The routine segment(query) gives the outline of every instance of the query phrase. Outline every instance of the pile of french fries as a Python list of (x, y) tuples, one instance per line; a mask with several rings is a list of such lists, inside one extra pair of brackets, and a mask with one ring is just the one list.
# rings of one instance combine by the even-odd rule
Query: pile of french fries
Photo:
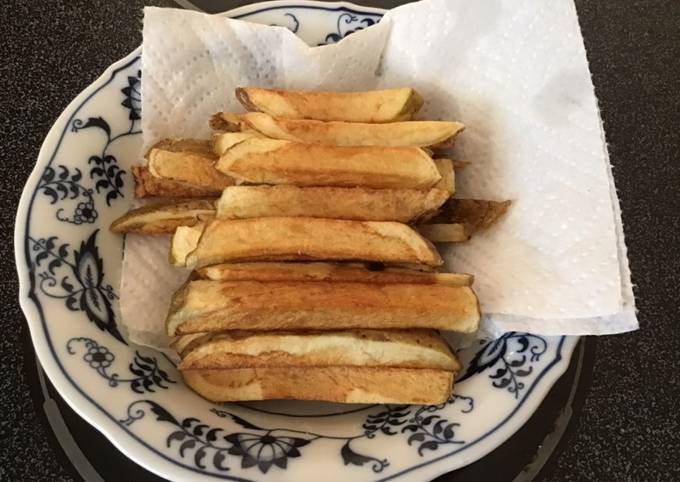
[(464, 126), (457, 122), (411, 120), (424, 102), (412, 88), (352, 93), (287, 91), (240, 87), (235, 93), (247, 113), (217, 113), (209, 120), (214, 132), (210, 140), (181, 139), (160, 141), (146, 154), (146, 165), (134, 168), (137, 198), (162, 199), (126, 213), (111, 225), (113, 232), (172, 236), (169, 260), (175, 266), (192, 270), (188, 280), (174, 296), (165, 324), (182, 361), (179, 367), (187, 384), (210, 401), (301, 399), (356, 403), (440, 403), (448, 399), (460, 365), (436, 330), (476, 332), (480, 312), (469, 274), (437, 272), (443, 261), (432, 242), (461, 242), (495, 222), (507, 209), (510, 203), (455, 198), (455, 171), (467, 164), (435, 155), (452, 145)]

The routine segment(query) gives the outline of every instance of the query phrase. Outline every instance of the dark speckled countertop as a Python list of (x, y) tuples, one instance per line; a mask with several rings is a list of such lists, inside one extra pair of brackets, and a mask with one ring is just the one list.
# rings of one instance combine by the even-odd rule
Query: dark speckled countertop
[[(676, 405), (680, 399), (678, 304), (680, 297), (680, 24), (680, 3), (676, 0), (576, 0), (577, 7), (605, 127), (620, 198), (641, 323), (640, 332), (597, 339), (592, 378), (581, 413), (568, 439), (561, 444), (550, 480), (662, 481), (680, 479), (680, 419)], [(39, 422), (27, 385), (21, 339), (25, 322), (17, 302), (18, 290), (12, 251), (12, 233), (17, 202), (45, 134), (64, 107), (114, 61), (124, 56), (141, 42), (141, 10), (144, 5), (174, 6), (170, 0), (70, 0), (55, 1), (9, 0), (0, 4), (2, 96), (0, 100), (2, 147), (0, 151), (0, 221), (2, 240), (0, 291), (3, 322), (0, 329), (0, 480), (73, 480), (48, 442), (45, 427)], [(224, 5), (248, 3), (224, 1)]]

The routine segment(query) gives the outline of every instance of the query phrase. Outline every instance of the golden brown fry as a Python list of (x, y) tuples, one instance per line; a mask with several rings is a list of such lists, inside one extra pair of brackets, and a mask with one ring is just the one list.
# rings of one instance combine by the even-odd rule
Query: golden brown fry
[(352, 283), (313, 281), (296, 282), (292, 281), (276, 282), (191, 280), (174, 295), (166, 322), (168, 335), (173, 336), (201, 332), (211, 332), (236, 329), (255, 330), (332, 330), (362, 328), (369, 329), (401, 329), (424, 328), (469, 332), (476, 330), (479, 322), (479, 309), (476, 296), (470, 287), (454, 287), (445, 285)]
[(344, 219), (366, 221), (390, 221), (409, 222), (426, 216), (435, 212), (449, 197), (447, 192), (434, 188), (427, 190), (350, 188), (332, 187), (301, 187), (286, 185), (278, 186), (232, 186), (226, 188), (217, 204), (217, 216), (221, 218), (238, 219), (279, 216), (294, 217), (310, 217)]
[(292, 91), (255, 88), (237, 88), (236, 97), (248, 111), (263, 112), (272, 116), (296, 119), (313, 119), (323, 121), (339, 121), (377, 123), (409, 120), (423, 105), (423, 98), (413, 88), (406, 88), (357, 92)]
[(184, 351), (179, 369), (223, 369), (277, 366), (299, 367), (308, 366), (386, 366), (408, 368), (433, 368), (458, 372), (460, 364), (439, 334), (433, 330), (394, 330), (384, 331), (356, 329), (352, 330), (243, 331), (239, 330), (206, 334), (191, 343)]
[(259, 184), (291, 184), (301, 186), (324, 186), (416, 189), (431, 188), (441, 177), (433, 160), (420, 148), (362, 147), (339, 147), (316, 144), (304, 144), (278, 140), (251, 138), (235, 144), (222, 155), (216, 165), (217, 169), (243, 182)]
[(211, 141), (212, 150), (215, 155), (219, 157), (232, 147), (235, 145), (248, 139), (261, 137), (263, 136), (254, 131), (247, 131), (245, 132), (227, 132), (225, 133), (221, 132), (213, 134)]
[(317, 143), (340, 146), (347, 146), (438, 147), (451, 146), (455, 137), (464, 130), (464, 125), (458, 122), (426, 121), (397, 122), (386, 124), (356, 123), (332, 121), (328, 122), (312, 120), (279, 118), (258, 112), (242, 114), (221, 113), (214, 116), (211, 125), (227, 131), (244, 131), (253, 130), (269, 138), (305, 143)]
[(200, 278), (218, 281), (318, 281), (341, 282), (359, 282), (383, 284), (394, 283), (423, 284), (441, 284), (451, 286), (472, 286), (473, 275), (462, 273), (432, 273), (396, 268), (387, 268), (378, 271), (369, 269), (362, 264), (271, 262), (260, 262), (258, 263), (228, 263), (209, 266), (198, 269), (196, 273)]
[(132, 170), (135, 183), (135, 197), (140, 198), (158, 197), (167, 198), (204, 198), (212, 196), (218, 196), (222, 190), (211, 189), (193, 186), (170, 180), (156, 177), (151, 174), (147, 166), (133, 166)]
[(226, 188), (217, 204), (217, 217), (237, 219), (278, 216), (299, 216), (372, 221), (391, 221), (408, 222), (430, 218), (454, 191), (454, 173), (451, 160), (445, 159), (435, 159), (435, 164), (441, 175), (440, 181), (432, 188), (428, 190), (382, 189), (323, 187), (299, 187), (287, 185), (275, 186), (234, 186)]
[[(171, 152), (189, 152), (209, 157), (213, 156), (210, 143), (208, 140), (187, 138), (167, 138), (159, 141), (153, 145), (149, 152), (153, 149), (158, 149)], [(148, 151), (146, 157), (148, 161)]]
[(186, 384), (204, 398), (216, 402), (277, 399), (318, 400), (343, 403), (363, 403), (438, 404), (443, 403), (450, 398), (455, 374), (447, 370), (380, 367), (339, 367), (303, 367), (299, 368), (279, 367), (207, 370), (185, 370), (181, 373)]
[(137, 208), (130, 211), (113, 222), (110, 227), (111, 231), (117, 233), (131, 233), (151, 235), (173, 234), (178, 226), (190, 226), (202, 221), (215, 216), (215, 200), (197, 199), (168, 203), (158, 203)]
[(442, 242), (461, 242), (466, 241), (471, 237), (463, 224), (421, 224), (416, 227), (417, 231), (424, 237), (428, 239), (429, 241), (437, 243)]
[(472, 235), (478, 231), (487, 229), (505, 215), (511, 204), (509, 200), (500, 202), (496, 201), (469, 199), (451, 199), (444, 204), (438, 215), (430, 220), (431, 223), (451, 223), (462, 224), (465, 228), (467, 234)]
[(214, 166), (215, 160), (211, 151), (209, 155), (188, 151), (172, 151), (156, 148), (152, 148), (147, 155), (149, 170), (153, 176), (204, 188), (209, 189), (214, 192), (220, 192), (226, 187), (233, 184), (233, 179), (216, 170)]
[(453, 160), (441, 158), (433, 160), (441, 176), (440, 180), (434, 187), (447, 193), (449, 197), (454, 195), (455, 191), (455, 174)]
[(409, 263), (439, 266), (442, 261), (434, 246), (407, 225), (393, 222), (369, 222), (299, 217), (272, 217), (237, 220), (215, 219), (207, 222), (202, 233), (197, 233), (197, 228), (178, 228), (173, 238), (171, 259), (174, 265), (195, 268), (219, 263), (242, 261), (262, 261), (359, 260), (398, 263)]

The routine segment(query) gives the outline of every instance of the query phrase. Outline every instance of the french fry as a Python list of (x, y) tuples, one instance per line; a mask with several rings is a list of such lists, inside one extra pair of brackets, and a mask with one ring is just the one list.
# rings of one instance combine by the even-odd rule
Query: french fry
[(463, 224), (421, 224), (416, 227), (417, 231), (424, 237), (430, 241), (435, 243), (448, 242), (461, 242), (466, 241), (471, 237)]
[(251, 138), (235, 144), (222, 155), (216, 165), (218, 170), (242, 182), (261, 184), (291, 184), (301, 186), (323, 186), (415, 189), (423, 189), (430, 188), (439, 181), (441, 177), (433, 160), (421, 148), (359, 147), (339, 147), (316, 144), (304, 144), (279, 140)]
[(221, 218), (238, 219), (279, 216), (329, 218), (365, 221), (390, 221), (409, 222), (437, 212), (438, 208), (448, 199), (449, 195), (445, 191), (433, 188), (428, 190), (350, 188), (334, 187), (301, 187), (286, 185), (277, 186), (233, 186), (225, 188), (221, 197), (217, 203), (217, 216)]
[(315, 400), (343, 403), (381, 404), (386, 403), (433, 405), (445, 403), (451, 396), (455, 373), (451, 371), (423, 368), (363, 367), (352, 366), (316, 367), (278, 367), (204, 370), (200, 369), (185, 370), (181, 372), (184, 382), (199, 395), (213, 402), (280, 399)]
[(222, 190), (195, 186), (167, 179), (155, 177), (149, 171), (148, 167), (144, 166), (133, 166), (132, 171), (135, 183), (135, 197), (140, 198), (160, 197), (163, 198), (204, 198), (214, 196), (219, 196)]
[(432, 368), (458, 372), (462, 367), (446, 343), (436, 331), (419, 329), (411, 330), (372, 330), (357, 329), (353, 330), (241, 331), (230, 331), (206, 334), (193, 342), (184, 351), (179, 370), (202, 369), (222, 369), (276, 366), (300, 367), (307, 366), (373, 366), (415, 368)]
[(236, 97), (246, 110), (265, 113), (277, 117), (300, 119), (313, 119), (323, 121), (337, 121), (378, 123), (410, 120), (423, 104), (423, 98), (412, 88), (405, 88), (359, 92), (340, 92), (294, 91), (253, 88), (237, 88)]
[(511, 205), (511, 201), (495, 201), (471, 199), (454, 199), (452, 198), (443, 205), (440, 213), (428, 222), (435, 223), (454, 223), (463, 225), (468, 235), (472, 235), (479, 231), (489, 228), (504, 216), (507, 212)]
[(465, 273), (429, 273), (397, 268), (388, 268), (378, 271), (368, 269), (365, 265), (358, 263), (326, 263), (260, 262), (258, 263), (228, 263), (208, 266), (197, 270), (196, 275), (201, 278), (216, 281), (318, 281), (341, 282), (360, 282), (382, 284), (397, 283), (420, 284), (441, 284), (449, 286), (470, 286), (473, 282), (473, 276)]
[(215, 219), (208, 221), (201, 233), (198, 227), (181, 227), (176, 230), (171, 246), (171, 260), (174, 265), (195, 268), (226, 262), (247, 261), (363, 260), (368, 261), (423, 264), (429, 266), (438, 266), (442, 264), (442, 260), (434, 247), (409, 226), (393, 222), (367, 222), (301, 217), (272, 217), (240, 220)]
[(140, 207), (132, 210), (114, 221), (110, 227), (111, 231), (120, 234), (133, 233), (137, 234), (154, 235), (173, 234), (178, 226), (190, 226), (215, 216), (215, 200), (197, 199), (168, 203), (159, 203)]
[(190, 280), (174, 295), (166, 321), (167, 334), (171, 336), (202, 332), (213, 332), (227, 330), (294, 330), (335, 330), (361, 328), (368, 329), (407, 329), (418, 328), (441, 329), (468, 333), (477, 329), (480, 316), (477, 298), (470, 287), (454, 287), (445, 285), (352, 283), (313, 281), (296, 282), (290, 281), (278, 282)]
[(209, 189), (213, 192), (220, 192), (226, 187), (233, 184), (233, 180), (214, 168), (215, 158), (210, 150), (208, 155), (190, 151), (172, 151), (153, 147), (147, 155), (149, 171), (153, 176), (204, 188)]
[(327, 122), (303, 119), (290, 119), (275, 117), (259, 112), (252, 112), (244, 114), (225, 113), (215, 114), (210, 124), (221, 130), (237, 132), (244, 131), (254, 131), (270, 138), (305, 143), (317, 143), (340, 146), (378, 146), (401, 147), (451, 147), (456, 136), (464, 130), (464, 125), (458, 122), (426, 121), (397, 122), (385, 124), (360, 123), (331, 121)]

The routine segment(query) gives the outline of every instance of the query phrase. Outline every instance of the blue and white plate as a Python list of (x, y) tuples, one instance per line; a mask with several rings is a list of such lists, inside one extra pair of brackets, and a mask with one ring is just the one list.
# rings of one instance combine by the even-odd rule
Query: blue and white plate
[[(109, 222), (128, 210), (134, 194), (130, 166), (140, 147), (140, 52), (139, 48), (124, 59), (114, 64), (67, 107), (45, 139), (35, 168), (23, 192), (17, 216), (15, 236), (16, 261), (21, 285), (20, 299), (40, 362), (60, 394), (81, 416), (107, 436), (115, 446), (140, 465), (168, 479), (318, 481), (428, 480), (477, 460), (509, 438), (527, 420), (568, 365), (577, 338), (537, 336), (523, 333), (508, 333), (496, 341), (478, 344), (459, 353), (465, 365), (450, 401), (438, 406), (348, 405), (290, 402), (216, 404), (206, 401), (185, 387), (175, 366), (159, 352), (127, 343), (118, 330), (117, 306), (123, 239), (108, 232)], [(311, 45), (330, 43), (381, 20), (381, 10), (340, 3), (335, 4), (307, 1), (286, 1), (251, 5), (226, 13), (230, 16), (254, 22), (287, 26)]]

